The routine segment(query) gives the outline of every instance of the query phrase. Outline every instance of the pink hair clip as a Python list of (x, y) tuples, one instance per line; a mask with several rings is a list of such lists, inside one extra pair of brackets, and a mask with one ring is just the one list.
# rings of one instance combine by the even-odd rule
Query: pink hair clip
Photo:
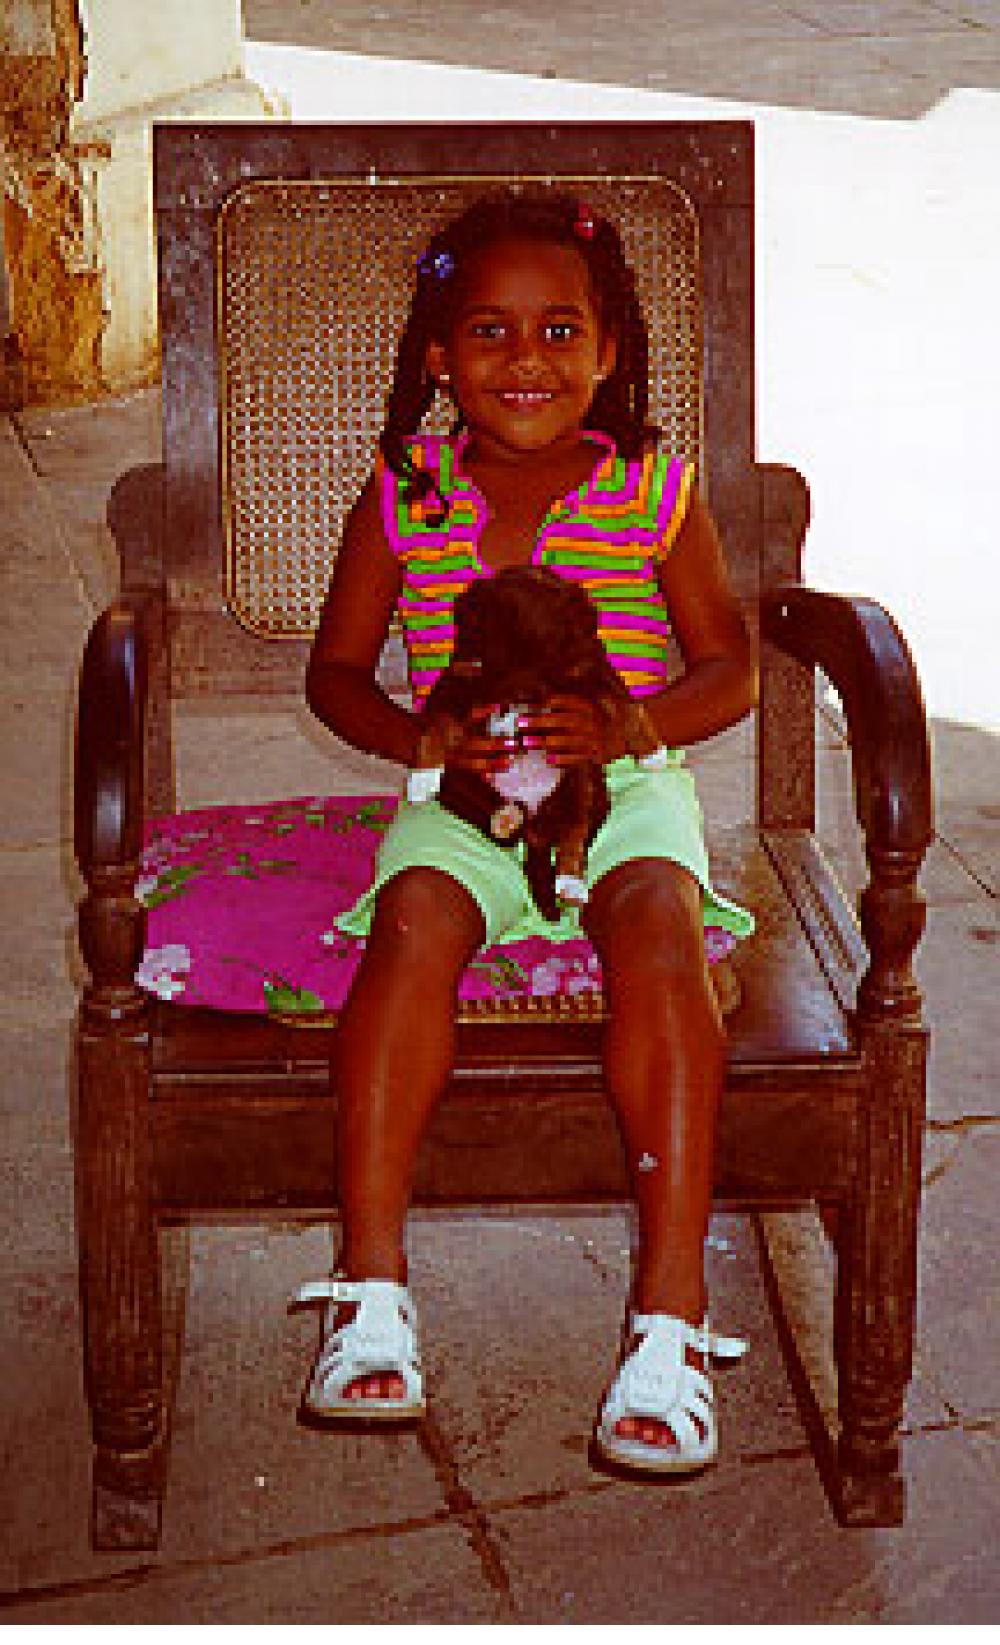
[(595, 217), (589, 205), (582, 201), (577, 204), (577, 214), (573, 224), (573, 233), (579, 238), (587, 240), (593, 239), (596, 228)]

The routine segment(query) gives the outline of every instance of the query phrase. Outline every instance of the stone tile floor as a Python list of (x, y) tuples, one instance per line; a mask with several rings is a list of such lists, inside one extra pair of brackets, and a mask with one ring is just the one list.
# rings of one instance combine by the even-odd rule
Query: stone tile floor
[(458, 0), (439, 0), (432, 14), (417, 0), (341, 0), (334, 8), (319, 0), (242, 0), (247, 41), (532, 75), (558, 81), (574, 80), (838, 112), (896, 117), (922, 115), (951, 86), (996, 87), (1000, 82), (1000, 9), (995, 0), (848, 0), (748, 0), (739, 6), (728, 0), (631, 0), (624, 28), (622, 9), (606, 0), (582, 0), (541, 9), (530, 0), (471, 7)]
[[(88, 1480), (74, 1242), (68, 1061), (75, 978), (73, 906), (79, 887), (69, 848), (73, 683), (87, 626), (116, 585), (103, 501), (115, 475), (158, 452), (157, 398), (152, 391), (71, 410), (25, 412), (0, 424), (0, 771), (0, 896), (8, 954), (1, 997), (0, 1261), (7, 1301), (0, 1336), (3, 1484), (0, 1494), (0, 1603), (6, 1623), (282, 1623), (996, 1622), (1000, 1607), (996, 1522), (1000, 1499), (1000, 1303), (996, 1266), (1000, 1107), (992, 1031), (997, 997), (999, 739), (979, 724), (934, 719), (939, 831), (924, 874), (930, 921), (919, 964), (933, 1034), (920, 1279), (918, 1359), (907, 1415), (908, 1522), (900, 1531), (842, 1532), (831, 1520), (785, 1372), (762, 1278), (762, 1238), (822, 1404), (830, 1375), (816, 1322), (829, 1313), (830, 1258), (820, 1226), (806, 1217), (769, 1218), (763, 1230), (731, 1212), (714, 1218), (708, 1252), (718, 1319), (752, 1338), (750, 1358), (720, 1378), (725, 1455), (712, 1475), (668, 1491), (613, 1482), (589, 1471), (585, 1446), (598, 1393), (610, 1368), (628, 1272), (630, 1225), (625, 1213), (414, 1219), (411, 1247), (435, 1409), (423, 1436), (317, 1438), (293, 1422), (315, 1327), (285, 1310), (288, 1295), (327, 1264), (329, 1236), (320, 1228), (219, 1226), (167, 1240), (172, 1270), (189, 1275), (164, 1542), (155, 1557), (96, 1556), (87, 1548)], [(757, 96), (885, 116), (918, 113), (952, 84), (997, 86), (1000, 7), (985, 0), (820, 6), (695, 0), (671, 9), (670, 88), (710, 96)], [(640, 0), (627, 32), (612, 7), (577, 5), (571, 39), (535, 7), (472, 10), (444, 0), (429, 32), (426, 9), (387, 1), (326, 7), (244, 0), (250, 38), (652, 85), (667, 54), (653, 49), (662, 8)], [(330, 782), (329, 750), (297, 704), (189, 712), (178, 725), (186, 804)], [(821, 834), (847, 885), (861, 884), (844, 744), (832, 709), (822, 710)], [(706, 809), (717, 825), (748, 814), (747, 731), (738, 731), (697, 758)], [(380, 774), (347, 762), (333, 767), (337, 786), (379, 785)]]

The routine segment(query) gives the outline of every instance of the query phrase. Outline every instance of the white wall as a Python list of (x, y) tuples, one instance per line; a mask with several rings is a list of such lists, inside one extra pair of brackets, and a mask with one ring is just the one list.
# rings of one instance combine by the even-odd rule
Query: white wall
[(155, 246), (152, 200), (152, 128), (154, 121), (260, 120), (280, 113), (243, 74), (241, 0), (79, 0), (85, 33), (86, 73), (83, 97), (73, 111), (72, 135), (79, 144), (107, 150), (107, 157), (95, 159), (90, 179), (106, 320), (101, 342), (101, 371), (107, 388), (126, 389), (154, 378), (158, 360)]
[(84, 97), (78, 108), (78, 118), (86, 122), (104, 119), (130, 109), (188, 91), (194, 86), (240, 74), (242, 67), (242, 25), (240, 0), (78, 0), (82, 22), (87, 63)]
[(810, 483), (815, 511), (807, 543), (806, 576), (816, 586), (870, 595), (890, 607), (911, 644), (933, 714), (1000, 730), (1000, 457), (996, 454), (1000, 419), (1000, 194), (995, 175), (1000, 146), (1000, 92), (954, 91), (924, 119), (895, 121), (740, 103), (248, 42), (247, 69), (260, 84), (281, 89), (300, 120), (614, 119), (753, 118), (757, 133), (758, 304), (758, 455), (799, 467)]

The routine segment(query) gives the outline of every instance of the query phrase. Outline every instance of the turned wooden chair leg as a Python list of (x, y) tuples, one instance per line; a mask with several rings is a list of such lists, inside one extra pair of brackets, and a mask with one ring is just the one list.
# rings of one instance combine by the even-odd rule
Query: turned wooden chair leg
[(92, 1541), (99, 1549), (154, 1548), (158, 1543), (166, 1448), (162, 1369), (158, 1240), (152, 1207), (149, 1127), (150, 1049), (147, 1000), (133, 984), (136, 906), (130, 897), (115, 897), (111, 885), (103, 883), (81, 912), (81, 932), (94, 979), (82, 1002), (78, 1039), (78, 1206), (85, 1377), (94, 1440)]
[(839, 1218), (835, 1345), (839, 1375), (839, 1516), (844, 1523), (875, 1526), (901, 1524), (905, 1505), (898, 1443), (905, 1397), (912, 1370), (916, 1310), (917, 1238), (925, 1100), (927, 1035), (920, 1021), (920, 1003), (909, 962), (923, 923), (923, 901), (915, 890), (912, 854), (888, 853), (874, 859), (872, 882), (862, 897), (861, 914), (872, 962), (858, 993), (858, 1021), (867, 1076), (866, 1095), (858, 1116), (857, 1173), (852, 1197)]
[(878, 1526), (901, 1524), (904, 1511), (904, 1486), (900, 1466), (899, 1436), (906, 1392), (911, 1376), (915, 1310), (917, 1211), (920, 1177), (920, 1128), (911, 1111), (890, 1101), (882, 1105), (878, 1090), (861, 1119), (863, 1158), (853, 1200), (843, 1211), (838, 1224), (838, 1274), (835, 1313), (835, 1351), (838, 1369), (839, 1438), (836, 1482), (838, 1516), (844, 1524)]
[(84, 1027), (80, 1036), (80, 1244), (85, 1376), (94, 1439), (92, 1540), (96, 1548), (153, 1548), (158, 1542), (165, 1457), (165, 1426), (161, 1360), (159, 1273), (157, 1237), (148, 1194), (149, 1172), (142, 1109), (148, 1098), (149, 1046), (144, 1029), (99, 1035)]

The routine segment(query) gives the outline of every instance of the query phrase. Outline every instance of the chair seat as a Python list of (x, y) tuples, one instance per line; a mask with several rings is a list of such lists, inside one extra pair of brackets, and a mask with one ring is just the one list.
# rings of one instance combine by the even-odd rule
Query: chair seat
[[(396, 807), (395, 796), (304, 797), (261, 805), (212, 807), (159, 819), (149, 828), (137, 894), (148, 910), (146, 952), (136, 980), (159, 999), (226, 1012), (266, 1014), (279, 1020), (333, 1016), (343, 1004), (362, 950), (362, 942), (333, 930), (334, 921), (370, 884), (375, 851)], [(601, 1015), (601, 977), (599, 963), (587, 939), (529, 940), (491, 947), (478, 954), (461, 980), (460, 1002), (464, 1013), (554, 1005), (562, 1014)], [(711, 961), (729, 955), (736, 941), (726, 930), (711, 928), (706, 938)]]
[[(334, 918), (369, 884), (373, 855), (397, 804), (394, 796), (335, 796), (191, 811), (158, 820), (150, 827), (137, 894), (148, 909), (147, 949), (136, 980), (169, 1009), (156, 1014), (164, 1036), (189, 1046), (197, 1064), (200, 1034), (210, 1035), (214, 1058), (226, 1042), (249, 1049), (233, 1053), (237, 1062), (290, 1056), (289, 1028), (320, 1029), (333, 1024), (357, 965), (363, 944), (332, 930)], [(723, 892), (756, 913), (757, 931), (741, 945), (717, 927), (705, 933), (710, 961), (730, 956), (740, 978), (741, 1002), (729, 1020), (730, 1062), (735, 1066), (854, 1055), (850, 1021), (853, 981), (865, 953), (836, 883), (810, 835), (791, 832), (768, 836), (744, 827), (721, 832), (712, 842), (713, 879)], [(466, 1022), (599, 1023), (603, 1016), (600, 965), (587, 939), (556, 942), (537, 939), (483, 950), (468, 968), (460, 988), (460, 1019)]]

